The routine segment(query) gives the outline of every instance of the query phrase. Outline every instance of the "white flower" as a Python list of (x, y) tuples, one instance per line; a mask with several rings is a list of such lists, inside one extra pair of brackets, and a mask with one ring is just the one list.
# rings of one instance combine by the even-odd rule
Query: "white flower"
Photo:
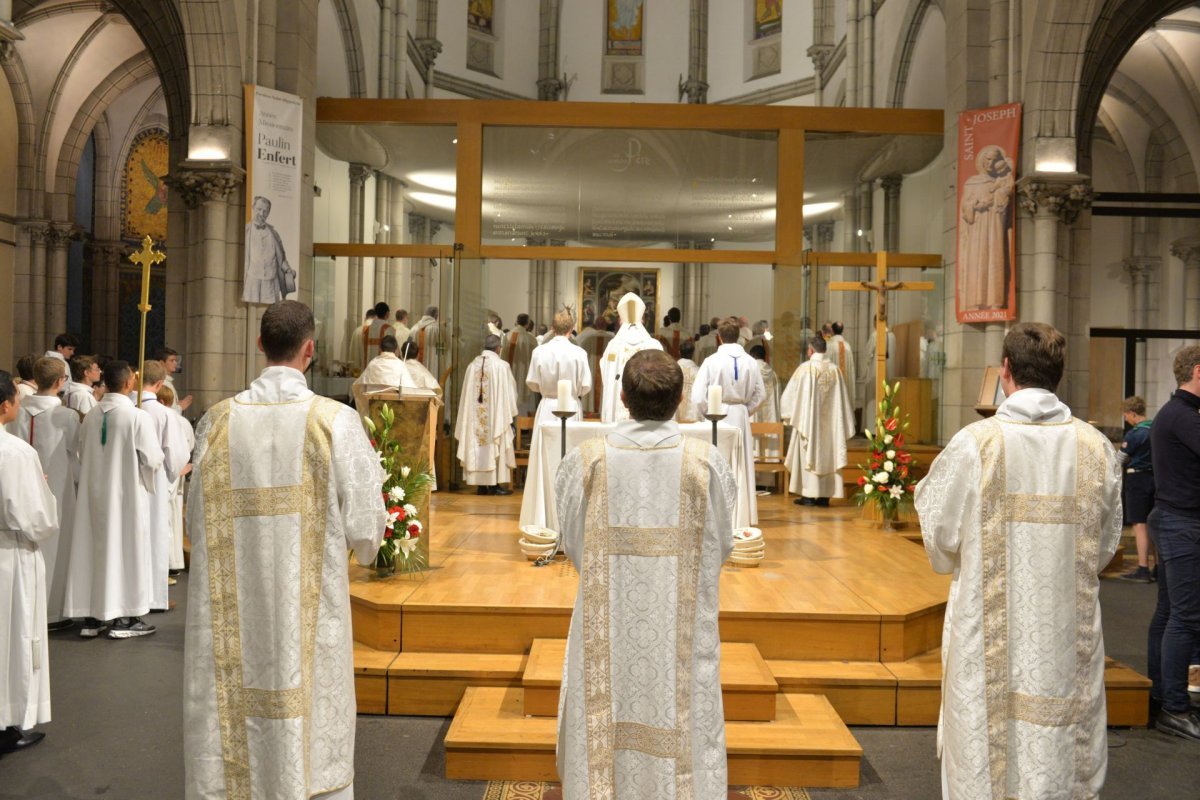
[(873, 437), (873, 432), (869, 429), (864, 429), (864, 436), (869, 440)]
[(386, 527), (390, 529), (394, 528), (395, 524), (400, 518), (400, 514), (396, 512), (389, 512)]
[(891, 473), (895, 468), (894, 462), (889, 460), (884, 462), (882, 466), (883, 471), (887, 473)]
[(399, 503), (404, 501), (406, 496), (403, 488), (396, 486), (389, 491), (389, 497), (392, 502)]
[(884, 444), (891, 444), (893, 440), (893, 436), (890, 434), (888, 434), (883, 437)]
[(890, 449), (886, 451), (885, 455), (887, 459), (894, 459), (896, 454), (895, 449)]
[(877, 483), (887, 483), (890, 479), (890, 473), (882, 471), (873, 476), (872, 480)]
[(411, 468), (408, 466), (402, 466), (401, 470), (401, 474), (402, 478), (408, 478), (411, 472)]
[(414, 549), (415, 550), (419, 543), (417, 539), (408, 538), (406, 539), (399, 540), (399, 547), (406, 557), (410, 555)]
[(893, 498), (897, 499), (901, 499), (904, 494), (904, 488), (901, 486), (892, 486), (888, 491)]
[(864, 494), (871, 494), (874, 490), (874, 485), (868, 482), (863, 488)]
[(385, 455), (381, 452), (379, 452), (378, 457), (380, 465), (384, 465), (386, 461), (386, 459)]
[(418, 512), (417, 508), (411, 504), (405, 504), (403, 509), (407, 518), (415, 518)]

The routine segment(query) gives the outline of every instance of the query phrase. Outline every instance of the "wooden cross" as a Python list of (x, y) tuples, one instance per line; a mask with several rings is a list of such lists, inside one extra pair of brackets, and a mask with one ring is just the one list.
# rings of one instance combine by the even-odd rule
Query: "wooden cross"
[(154, 243), (150, 235), (145, 235), (142, 244), (142, 249), (131, 254), (128, 259), (136, 265), (142, 267), (141, 301), (138, 306), (141, 316), (139, 355), (139, 388), (137, 394), (137, 407), (142, 405), (142, 395), (140, 384), (144, 369), (147, 321), (147, 316), (151, 308), (149, 301), (150, 275), (151, 267), (164, 261), (166, 257), (164, 253), (154, 249)]
[(888, 281), (888, 252), (878, 252), (876, 256), (875, 281), (831, 281), (828, 288), (833, 291), (870, 291), (875, 293), (876, 306), (875, 355), (875, 368), (876, 402), (882, 395), (882, 388), (886, 382), (887, 348), (887, 291), (933, 291), (936, 285), (930, 281)]

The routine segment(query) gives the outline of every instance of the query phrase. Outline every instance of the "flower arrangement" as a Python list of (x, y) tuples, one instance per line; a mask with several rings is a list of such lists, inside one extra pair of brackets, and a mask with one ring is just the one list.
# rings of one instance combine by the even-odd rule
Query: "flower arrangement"
[(389, 513), (383, 540), (373, 565), (380, 574), (389, 574), (399, 568), (402, 573), (423, 569), (427, 566), (423, 550), (417, 546), (425, 527), (419, 518), (418, 504), (428, 493), (434, 478), (424, 465), (411, 466), (405, 463), (401, 446), (392, 434), (395, 426), (395, 411), (385, 404), (380, 411), (381, 425), (377, 426), (370, 418), (366, 423), (372, 442), (386, 475), (382, 489), (383, 499)]
[(902, 506), (912, 502), (915, 484), (910, 482), (909, 476), (916, 463), (911, 453), (905, 450), (905, 433), (909, 426), (908, 414), (901, 415), (896, 400), (899, 384), (890, 385), (885, 382), (883, 396), (878, 405), (875, 430), (864, 431), (871, 448), (870, 460), (857, 466), (864, 473), (858, 479), (859, 490), (855, 497), (859, 505), (872, 503), (879, 507), (886, 526), (895, 521)]

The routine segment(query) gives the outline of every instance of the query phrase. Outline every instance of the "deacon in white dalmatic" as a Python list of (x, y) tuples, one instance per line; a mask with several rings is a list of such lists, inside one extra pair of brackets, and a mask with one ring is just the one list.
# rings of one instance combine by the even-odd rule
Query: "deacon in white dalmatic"
[(532, 352), (538, 345), (535, 337), (529, 331), (530, 323), (529, 314), (522, 313), (517, 316), (515, 327), (506, 334), (500, 333), (503, 343), (501, 353), (503, 359), (510, 367), (517, 385), (517, 394), (518, 410), (520, 415), (531, 415), (535, 409), (536, 399), (526, 383)]
[(1063, 374), (1065, 339), (1059, 331), (1039, 322), (1014, 325), (1004, 339), (1000, 380), (1007, 397), (992, 418), (970, 424), (954, 436), (917, 487), (915, 500), (926, 550), (935, 571), (953, 575), (942, 635), (943, 687), (939, 734), (943, 797), (952, 800), (983, 798), (1097, 798), (1106, 776), (1107, 754), (1104, 655), (1098, 576), (1116, 550), (1122, 529), (1121, 472), (1114, 447), (1096, 428), (1076, 418), (1053, 393)]
[[(719, 670), (718, 589), (721, 566), (732, 550), (732, 515), (737, 489), (727, 462), (705, 439), (682, 436), (672, 417), (681, 398), (682, 372), (666, 352), (649, 350), (633, 354), (622, 370), (623, 400), (633, 419), (618, 422), (608, 437), (588, 439), (564, 458), (556, 475), (557, 509), (563, 547), (581, 575), (570, 625), (558, 717), (557, 764), (565, 800), (592, 798), (693, 798), (711, 800), (727, 797), (727, 760)], [(653, 502), (628, 502), (628, 498), (652, 498)]]
[(608, 328), (608, 322), (602, 314), (596, 316), (589, 327), (585, 328), (575, 339), (575, 344), (586, 352), (593, 389), (583, 400), (583, 411), (588, 414), (600, 414), (603, 384), (600, 368), (604, 352), (614, 335)]
[(353, 796), (355, 709), (347, 550), (352, 548), (360, 563), (372, 563), (383, 537), (387, 516), (382, 494), (384, 473), (355, 410), (309, 391), (303, 372), (314, 356), (314, 319), (310, 308), (292, 300), (271, 305), (262, 316), (259, 343), (269, 365), (247, 390), (212, 407), (200, 422), (188, 507), (192, 552), (184, 662), (185, 798), (349, 799)]
[(791, 472), (789, 490), (797, 495), (796, 504), (827, 506), (830, 498), (840, 498), (845, 495), (840, 471), (847, 464), (847, 441), (855, 435), (854, 416), (847, 383), (837, 366), (828, 359), (826, 339), (818, 335), (810, 338), (806, 351), (807, 360), (797, 367), (787, 385), (780, 404), (782, 419), (793, 427), (793, 432), (787, 453), (787, 463)]
[(602, 422), (615, 422), (630, 418), (628, 410), (620, 399), (622, 370), (634, 353), (647, 349), (662, 350), (663, 344), (651, 336), (642, 323), (646, 307), (641, 298), (633, 293), (627, 293), (618, 301), (618, 315), (622, 324), (615, 336), (608, 343), (601, 360), (600, 367), (602, 385), (601, 418)]
[(751, 418), (767, 395), (757, 363), (737, 342), (740, 330), (737, 318), (728, 317), (719, 324), (718, 333), (723, 343), (714, 354), (708, 357), (701, 365), (692, 388), (692, 399), (702, 417), (708, 412), (709, 386), (721, 386), (723, 410), (727, 416), (723, 422), (742, 431), (741, 443), (746, 484), (748, 488), (750, 525), (756, 525), (758, 519), (754, 475), (754, 454), (750, 425)]
[(553, 413), (556, 407), (560, 382), (567, 381), (563, 385), (570, 390), (570, 402), (576, 413), (573, 419), (581, 419), (581, 402), (576, 399), (582, 398), (593, 389), (586, 353), (569, 339), (574, 322), (571, 313), (566, 310), (560, 310), (554, 315), (552, 328), (553, 336), (533, 350), (526, 380), (528, 388), (542, 396), (537, 410), (534, 431), (534, 444), (539, 440), (539, 427), (545, 423), (556, 423), (557, 419)]
[(102, 373), (107, 392), (94, 410), (85, 417), (80, 434), (81, 471), (73, 526), (64, 615), (84, 619), (79, 635), (96, 638), (112, 619), (109, 638), (122, 639), (155, 633), (155, 628), (140, 620), (151, 608), (154, 586), (151, 497), (156, 487), (156, 474), (162, 469), (164, 457), (153, 417), (135, 406), (130, 396), (137, 380), (128, 363), (119, 360), (108, 362)]
[(511, 482), (511, 472), (515, 464), (513, 421), (518, 412), (516, 385), (510, 366), (499, 356), (500, 338), (490, 334), (485, 339), (483, 352), (470, 363), (466, 369), (455, 434), (458, 441), (457, 457), (462, 465), (466, 483), (478, 487), (477, 494), (507, 495), (513, 493), (499, 484)]
[(37, 452), (30, 445), (5, 431), (3, 426), (14, 421), (17, 414), (17, 391), (10, 373), (0, 371), (0, 498), (0, 596), (6, 599), (0, 606), (0, 641), (4, 646), (4, 669), (0, 671), (0, 753), (27, 747), (43, 739), (45, 733), (23, 730), (51, 720), (46, 598), (47, 576), (40, 545), (56, 537), (59, 530), (55, 499), (46, 481)]
[(34, 363), (34, 377), (38, 390), (37, 394), (22, 399), (12, 433), (31, 445), (37, 452), (55, 500), (60, 533), (42, 542), (39, 547), (45, 563), (47, 602), (47, 619), (53, 628), (70, 627), (70, 621), (63, 614), (70, 549), (70, 534), (75, 512), (77, 486), (80, 472), (79, 440), (81, 424), (79, 415), (63, 405), (58, 396), (65, 383), (65, 364), (58, 359), (43, 356)]

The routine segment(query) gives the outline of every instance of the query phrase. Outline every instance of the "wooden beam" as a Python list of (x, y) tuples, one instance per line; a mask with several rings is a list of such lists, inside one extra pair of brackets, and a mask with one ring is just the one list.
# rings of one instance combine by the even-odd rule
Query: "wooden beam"
[(547, 246), (493, 245), (483, 244), (479, 250), (482, 257), (490, 259), (534, 259), (588, 261), (614, 261), (691, 263), (771, 264), (776, 256), (774, 250), (708, 250), (565, 246), (559, 247)]
[(803, 198), (804, 153), (805, 140), (804, 131), (794, 129), (780, 130), (778, 145), (775, 248), (775, 262), (790, 265), (803, 264), (804, 241)]
[(477, 121), (461, 120), (457, 125), (456, 171), (457, 177), (455, 196), (455, 241), (462, 244), (468, 256), (479, 253), (481, 237), (482, 185), (482, 159), (483, 137), (482, 124)]
[(313, 243), (313, 256), (355, 257), (434, 258), (449, 257), (452, 253), (452, 245), (417, 244), (326, 243)]

